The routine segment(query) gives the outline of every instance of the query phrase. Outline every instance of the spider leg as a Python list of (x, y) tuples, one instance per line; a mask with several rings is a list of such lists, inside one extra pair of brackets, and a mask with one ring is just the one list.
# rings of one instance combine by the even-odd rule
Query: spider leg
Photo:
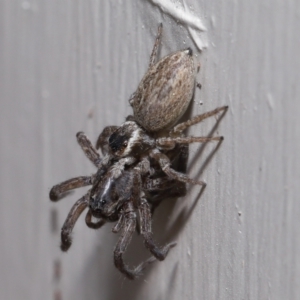
[(163, 172), (169, 176), (170, 178), (183, 182), (187, 183), (196, 184), (204, 186), (206, 185), (206, 183), (202, 181), (197, 181), (190, 178), (186, 175), (182, 173), (178, 172), (171, 168), (171, 166), (170, 159), (164, 154), (159, 151), (154, 149), (150, 153), (151, 157), (153, 157), (159, 164)]
[(67, 192), (74, 189), (90, 185), (92, 184), (93, 176), (79, 176), (81, 177), (76, 177), (65, 181), (54, 186), (52, 188), (50, 191), (49, 196), (52, 201), (57, 201), (64, 197), (68, 194)]
[(164, 177), (152, 178), (146, 177), (143, 182), (143, 190), (146, 192), (161, 192), (167, 189), (169, 189), (173, 187), (177, 184), (177, 181), (169, 178), (166, 176), (162, 176)]
[(143, 184), (143, 188), (145, 192), (150, 194), (150, 197), (153, 193), (156, 202), (159, 197), (159, 199), (181, 197), (186, 195), (186, 187), (184, 182), (178, 181), (165, 176), (161, 177), (155, 178), (154, 179), (150, 178), (145, 178)]
[(133, 209), (133, 207), (128, 207), (127, 211), (125, 212), (124, 221), (123, 221), (121, 234), (114, 250), (114, 262), (116, 267), (124, 274), (130, 279), (134, 279), (138, 274), (136, 274), (135, 270), (133, 270), (129, 269), (127, 265), (124, 263), (123, 259), (123, 255), (127, 248), (132, 238), (133, 232), (135, 231), (136, 223), (136, 215)]
[(173, 149), (176, 145), (177, 144), (183, 144), (200, 143), (204, 143), (212, 141), (222, 141), (224, 138), (222, 136), (208, 137), (200, 137), (189, 136), (185, 137), (178, 137), (170, 138), (172, 137), (162, 138), (158, 138), (156, 141), (157, 146), (165, 150), (169, 150)]
[(173, 242), (168, 244), (164, 247), (162, 249), (155, 245), (155, 244), (152, 237), (153, 235), (151, 226), (152, 224), (150, 207), (145, 198), (141, 198), (141, 203), (139, 207), (140, 223), (140, 227), (141, 227), (140, 231), (144, 238), (144, 241), (145, 245), (156, 258), (161, 261), (164, 260), (167, 255), (169, 251), (172, 247), (176, 246), (176, 242)]
[(155, 171), (152, 167), (151, 167), (149, 158), (147, 157), (143, 157), (139, 160), (141, 161), (134, 167), (134, 170), (139, 171), (137, 172), (141, 175), (147, 175), (145, 174), (153, 175)]
[(207, 118), (217, 114), (222, 111), (226, 111), (228, 108), (228, 106), (223, 106), (210, 111), (196, 116), (185, 122), (183, 122), (177, 125), (170, 131), (170, 135), (172, 135), (178, 133), (182, 133), (185, 129), (202, 121)]
[(114, 262), (117, 269), (122, 273), (129, 279), (133, 280), (140, 275), (147, 265), (157, 260), (153, 256), (143, 262), (133, 269), (131, 269), (124, 263), (123, 259), (123, 255), (127, 248), (131, 240), (133, 233), (136, 228), (136, 214), (133, 207), (132, 203), (128, 203), (124, 211), (124, 217), (123, 221), (121, 234), (116, 246), (114, 250)]
[(98, 168), (100, 167), (101, 163), (101, 159), (99, 154), (93, 146), (91, 142), (86, 135), (82, 132), (78, 132), (76, 135), (77, 139), (78, 142), (85, 154), (92, 163)]
[(105, 220), (101, 219), (99, 221), (95, 222), (92, 221), (92, 214), (90, 208), (86, 215), (85, 221), (87, 226), (90, 228), (97, 229), (103, 226), (106, 222)]
[[(157, 207), (161, 202), (163, 200), (167, 198), (176, 198), (180, 197), (185, 196), (187, 191), (186, 187), (186, 183), (173, 179), (169, 177), (163, 172), (159, 166), (156, 166), (156, 170), (159, 167), (158, 173), (158, 177), (150, 178), (152, 177), (146, 176), (143, 179), (143, 191), (145, 192), (147, 200), (151, 206), (151, 212), (152, 216)], [(186, 167), (188, 156), (188, 144), (177, 144), (174, 149), (168, 152), (168, 157), (171, 162), (171, 167), (175, 170), (179, 172), (186, 173)]]
[(81, 198), (74, 204), (69, 213), (67, 217), (61, 230), (61, 250), (63, 251), (67, 251), (70, 247), (72, 243), (71, 234), (75, 224), (77, 220), (81, 214), (88, 205), (89, 199), (89, 193), (86, 194), (86, 195)]
[(156, 63), (157, 59), (157, 54), (159, 46), (161, 41), (162, 31), (163, 26), (162, 23), (160, 23), (158, 29), (157, 35), (153, 48), (152, 52), (150, 56), (149, 68), (153, 66)]

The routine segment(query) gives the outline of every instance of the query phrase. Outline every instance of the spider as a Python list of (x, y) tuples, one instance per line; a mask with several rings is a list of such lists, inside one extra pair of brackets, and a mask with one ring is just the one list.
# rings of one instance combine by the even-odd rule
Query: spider
[[(78, 218), (83, 211), (88, 208), (85, 221), (88, 227), (96, 229), (108, 222), (117, 222), (111, 231), (120, 232), (120, 237), (114, 250), (114, 259), (115, 265), (127, 278), (132, 279), (138, 277), (146, 266), (156, 260), (164, 260), (170, 249), (176, 245), (173, 241), (161, 248), (154, 243), (151, 226), (154, 209), (164, 198), (185, 196), (186, 190), (186, 183), (205, 185), (204, 181), (198, 181), (190, 178), (183, 173), (184, 169), (181, 162), (188, 154), (188, 144), (196, 142), (221, 141), (224, 137), (192, 137), (183, 135), (185, 129), (207, 118), (228, 110), (226, 105), (209, 112), (196, 116), (189, 120), (174, 126), (185, 111), (194, 93), (195, 79), (195, 69), (191, 49), (187, 49), (173, 53), (156, 62), (157, 53), (163, 26), (159, 25), (158, 34), (151, 54), (149, 68), (137, 89), (130, 99), (130, 103), (133, 108), (134, 116), (129, 116), (121, 126), (107, 126), (99, 136), (95, 148), (83, 132), (77, 133), (77, 140), (82, 149), (91, 162), (96, 166), (97, 172), (91, 176), (82, 176), (73, 178), (54, 186), (50, 192), (50, 199), (55, 202), (67, 195), (70, 190), (81, 187), (91, 185), (91, 189), (73, 205), (62, 228), (61, 235), (61, 249), (66, 252), (72, 244), (71, 233)], [(145, 246), (153, 255), (135, 268), (130, 268), (123, 262), (123, 255), (136, 229), (143, 236)], [(98, 152), (99, 148), (102, 153), (102, 158)]]
[[(117, 222), (112, 231), (117, 234), (122, 228), (119, 240), (114, 251), (114, 259), (116, 267), (130, 279), (134, 279), (140, 275), (145, 267), (156, 260), (164, 260), (170, 249), (176, 245), (175, 241), (161, 248), (157, 247), (152, 239), (151, 218), (154, 210), (160, 202), (166, 198), (175, 198), (186, 195), (186, 187), (184, 183), (171, 179), (163, 175), (157, 170), (152, 169), (149, 165), (145, 170), (146, 160), (123, 169), (124, 160), (109, 160), (105, 159), (101, 160), (99, 155), (88, 138), (84, 133), (80, 132), (77, 135), (78, 142), (87, 156), (98, 169), (94, 175), (90, 176), (82, 176), (73, 178), (54, 186), (50, 192), (50, 200), (57, 201), (66, 196), (70, 190), (92, 184), (92, 188), (81, 198), (75, 203), (70, 211), (61, 231), (61, 247), (62, 251), (67, 251), (72, 244), (71, 233), (77, 220), (83, 211), (89, 207), (85, 220), (88, 227), (95, 229), (99, 228), (107, 222)], [(135, 230), (136, 230), (144, 237), (145, 245), (153, 255), (133, 269), (131, 269), (123, 262), (123, 255), (130, 241)], [(178, 160), (182, 161), (187, 154), (182, 146), (180, 150), (172, 155), (172, 164), (176, 165)], [(103, 144), (103, 150), (107, 145), (107, 140)], [(137, 220), (137, 211), (139, 216), (139, 220)], [(123, 170), (120, 174), (120, 166)], [(97, 223), (92, 219), (98, 219)]]

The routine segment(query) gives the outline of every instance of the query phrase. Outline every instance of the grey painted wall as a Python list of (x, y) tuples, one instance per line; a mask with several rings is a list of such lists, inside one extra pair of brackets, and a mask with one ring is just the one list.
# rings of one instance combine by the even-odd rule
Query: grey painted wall
[[(0, 299), (274, 299), (300, 299), (300, 213), (299, 190), (300, 166), (299, 158), (300, 142), (300, 57), (300, 2), (296, 0), (214, 1), (118, 1), (82, 0), (74, 1), (0, 0), (0, 167)], [(203, 194), (199, 198), (199, 188), (192, 185), (186, 198), (165, 202), (154, 217), (154, 230), (160, 245), (173, 240), (179, 241), (165, 261), (151, 266), (140, 280), (129, 282), (113, 267), (112, 251), (117, 239), (109, 224), (97, 232), (87, 228), (82, 217), (75, 226), (73, 246), (66, 255), (59, 250), (59, 231), (71, 206), (85, 191), (80, 190), (59, 203), (50, 203), (48, 193), (52, 185), (74, 176), (94, 173), (93, 167), (84, 156), (75, 139), (76, 132), (82, 130), (94, 141), (104, 126), (121, 124), (131, 110), (127, 101), (145, 72), (159, 21), (164, 23), (164, 29), (161, 55), (189, 46), (193, 48), (201, 65), (197, 80), (202, 83), (202, 90), (197, 90), (190, 115), (195, 115), (227, 103), (230, 109), (219, 125), (215, 133), (225, 135), (225, 141), (214, 154), (215, 146), (212, 142), (204, 147), (193, 145), (190, 152), (189, 175), (205, 180), (208, 184)], [(128, 252), (127, 260), (133, 264), (148, 256), (139, 238), (135, 238)], [(213, 118), (189, 130), (192, 135), (207, 135), (216, 123)], [(199, 48), (208, 47), (200, 55)], [(212, 154), (212, 159), (205, 163)]]

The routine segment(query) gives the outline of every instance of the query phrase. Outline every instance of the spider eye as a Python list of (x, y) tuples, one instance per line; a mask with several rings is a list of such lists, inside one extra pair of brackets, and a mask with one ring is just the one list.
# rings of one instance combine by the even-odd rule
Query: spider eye
[(116, 152), (126, 147), (127, 147), (128, 144), (127, 137), (123, 135), (121, 135), (115, 132), (109, 138), (109, 145), (113, 152)]

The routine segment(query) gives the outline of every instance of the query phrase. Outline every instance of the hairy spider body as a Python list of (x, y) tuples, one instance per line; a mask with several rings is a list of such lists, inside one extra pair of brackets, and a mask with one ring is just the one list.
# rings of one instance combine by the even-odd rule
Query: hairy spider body
[[(151, 212), (164, 198), (183, 196), (186, 192), (184, 184), (178, 185), (175, 190), (176, 181), (168, 179), (167, 177), (155, 172), (153, 178), (149, 174), (145, 174), (141, 169), (142, 164), (133, 164), (123, 170), (121, 174), (117, 170), (116, 165), (122, 160), (116, 161), (103, 159), (102, 164), (96, 173), (90, 177), (83, 176), (74, 178), (61, 183), (53, 187), (50, 192), (50, 200), (56, 201), (66, 194), (69, 190), (87, 185), (92, 185), (92, 187), (87, 193), (74, 204), (62, 228), (61, 235), (61, 249), (66, 252), (72, 244), (71, 233), (76, 222), (81, 213), (87, 208), (86, 222), (87, 226), (94, 229), (98, 229), (107, 222), (117, 222), (112, 231), (115, 233), (121, 231), (120, 238), (114, 250), (114, 258), (116, 267), (130, 279), (133, 279), (141, 274), (142, 270), (150, 263), (156, 260), (164, 260), (170, 249), (176, 245), (176, 243), (170, 243), (161, 248), (155, 245), (152, 237), (151, 222)], [(123, 255), (136, 229), (144, 238), (145, 245), (149, 250), (154, 255), (133, 269), (130, 269), (123, 261)], [(90, 144), (88, 138), (82, 133), (78, 133), (77, 138), (82, 145), (83, 140), (85, 145)], [(95, 151), (91, 145), (92, 149), (83, 148), (88, 157), (90, 157), (86, 151)], [(173, 191), (169, 194), (165, 192)]]
[[(130, 279), (137, 277), (148, 264), (156, 260), (164, 260), (170, 250), (176, 243), (170, 243), (161, 248), (154, 243), (152, 235), (152, 215), (154, 210), (160, 202), (166, 198), (184, 196), (186, 192), (186, 183), (205, 185), (203, 181), (197, 181), (190, 178), (185, 174), (185, 168), (188, 155), (188, 144), (196, 142), (221, 141), (224, 137), (193, 137), (184, 135), (184, 130), (193, 125), (198, 123), (207, 118), (226, 111), (227, 106), (220, 107), (212, 111), (196, 116), (189, 120), (172, 127), (185, 111), (194, 93), (195, 79), (195, 69), (191, 50), (187, 49), (172, 54), (156, 62), (157, 53), (162, 31), (160, 24), (157, 36), (150, 59), (149, 69), (130, 100), (134, 115), (127, 117), (126, 121), (120, 126), (107, 126), (99, 136), (95, 148), (83, 132), (77, 133), (77, 141), (88, 158), (97, 167), (97, 172), (91, 176), (82, 176), (67, 180), (53, 187), (50, 192), (50, 200), (56, 201), (68, 195), (69, 191), (84, 186), (91, 186), (87, 193), (74, 204), (68, 215), (61, 232), (61, 249), (66, 252), (71, 245), (71, 233), (78, 218), (84, 210), (88, 209), (85, 221), (88, 227), (96, 229), (101, 227), (107, 222), (117, 222), (112, 231), (121, 233), (114, 251), (114, 261), (117, 268)], [(145, 246), (151, 252), (152, 256), (135, 268), (131, 269), (123, 262), (123, 255), (136, 229), (143, 237)], [(102, 151), (102, 156), (98, 153), (98, 149)]]

